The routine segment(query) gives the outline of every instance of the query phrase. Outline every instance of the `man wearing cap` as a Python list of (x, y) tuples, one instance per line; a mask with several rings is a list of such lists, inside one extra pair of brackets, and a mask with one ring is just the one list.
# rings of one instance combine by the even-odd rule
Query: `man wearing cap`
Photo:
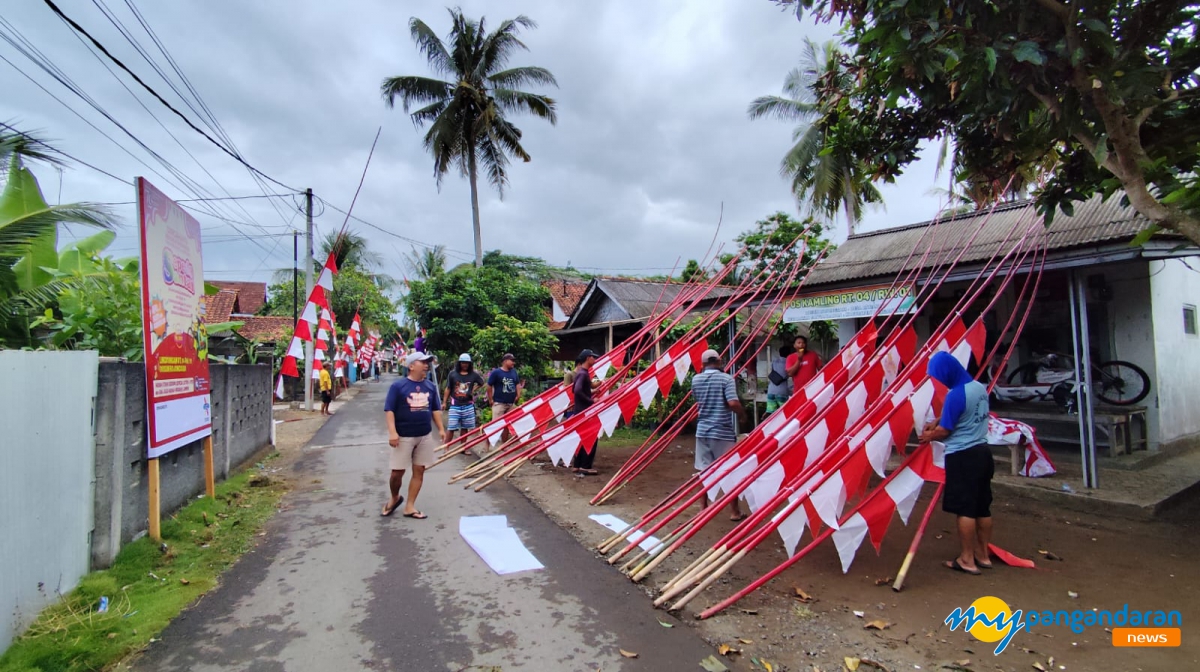
[(330, 372), (333, 364), (326, 362), (319, 372), (319, 388), (322, 405), (321, 412), (322, 415), (331, 415), (329, 408), (332, 398), (333, 381)]
[[(732, 376), (722, 371), (720, 355), (714, 350), (708, 349), (700, 356), (705, 369), (693, 377), (691, 391), (698, 409), (694, 465), (697, 471), (703, 471), (732, 448), (737, 440), (732, 420), (735, 412), (743, 423), (747, 422), (746, 413), (737, 395), (735, 382)], [(745, 518), (736, 497), (730, 505), (731, 520), (739, 521)], [(706, 508), (710, 504), (706, 490), (701, 505)]]
[(407, 502), (403, 515), (410, 518), (423, 519), (428, 517), (414, 507), (421, 488), (425, 469), (434, 463), (434, 453), (437, 443), (432, 434), (433, 425), (437, 426), (441, 442), (445, 443), (446, 435), (441, 416), (441, 403), (436, 386), (425, 378), (435, 357), (426, 353), (414, 352), (405, 359), (409, 375), (394, 382), (389, 389), (385, 405), (389, 434), (389, 444), (392, 448), (389, 464), (391, 471), (389, 482), (391, 497), (380, 513), (389, 517), (404, 500), (400, 491), (405, 470), (412, 469)]
[(502, 356), (500, 367), (492, 370), (487, 378), (487, 390), (488, 402), (492, 409), (492, 420), (500, 418), (515, 407), (520, 391), (524, 388), (524, 383), (515, 369), (515, 358), (513, 354), (507, 353)]
[[(593, 391), (601, 382), (592, 378), (590, 370), (594, 363), (597, 356), (591, 349), (583, 349), (576, 358), (576, 366), (572, 386), (574, 402), (570, 415), (581, 413), (594, 403)], [(594, 475), (599, 474), (593, 467), (598, 445), (598, 438), (597, 445), (593, 447), (589, 454), (581, 445), (577, 450), (573, 458), (571, 466), (575, 474), (584, 475)]]
[(459, 435), (476, 427), (475, 397), (477, 390), (485, 384), (483, 377), (474, 370), (471, 356), (464, 352), (459, 358), (456, 368), (447, 376), (443, 406), (448, 409), (448, 431), (450, 440), (454, 438), (457, 431)]

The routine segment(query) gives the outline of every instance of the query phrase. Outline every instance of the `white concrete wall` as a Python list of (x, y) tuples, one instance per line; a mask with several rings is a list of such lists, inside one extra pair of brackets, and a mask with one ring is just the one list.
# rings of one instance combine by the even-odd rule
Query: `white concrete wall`
[(1146, 371), (1151, 380), (1151, 391), (1149, 396), (1139, 404), (1147, 407), (1147, 427), (1150, 450), (1157, 450), (1161, 439), (1160, 422), (1160, 412), (1157, 396), (1159, 389), (1158, 363), (1156, 349), (1156, 335), (1152, 315), (1152, 301), (1150, 265), (1162, 265), (1158, 262), (1138, 261), (1104, 267), (1105, 281), (1112, 292), (1112, 299), (1107, 305), (1110, 312), (1110, 340), (1112, 349), (1111, 358), (1131, 362)]
[(36, 617), (40, 610), (77, 585), (78, 580), (88, 571), (90, 535), (93, 525), (93, 489), (94, 459), (93, 411), (97, 386), (98, 357), (96, 352), (40, 352), (0, 351), (0, 428), (0, 580), (0, 652)]
[(567, 321), (569, 317), (558, 303), (552, 299), (552, 321), (563, 322)]
[(1157, 377), (1155, 390), (1159, 409), (1159, 438), (1164, 443), (1200, 433), (1200, 417), (1198, 399), (1200, 395), (1200, 336), (1184, 334), (1183, 305), (1200, 306), (1200, 257), (1194, 256), (1184, 260), (1176, 259), (1149, 261), (1149, 293), (1151, 298), (1153, 331), (1157, 347)]

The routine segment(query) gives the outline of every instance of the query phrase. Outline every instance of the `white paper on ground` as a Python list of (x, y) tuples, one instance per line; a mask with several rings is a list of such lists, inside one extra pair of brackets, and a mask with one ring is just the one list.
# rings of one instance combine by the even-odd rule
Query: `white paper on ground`
[[(588, 518), (617, 533), (624, 531), (629, 525), (616, 516), (609, 514), (591, 514)], [(653, 536), (649, 536), (638, 545), (645, 551), (651, 552), (661, 544), (660, 540)], [(638, 538), (644, 533), (640, 530), (635, 530), (631, 533), (626, 535), (626, 539), (631, 540)]]
[(468, 544), (496, 574), (503, 575), (523, 571), (545, 568), (526, 548), (514, 530), (507, 525), (507, 517), (502, 514), (492, 516), (465, 516), (460, 518), (460, 534)]

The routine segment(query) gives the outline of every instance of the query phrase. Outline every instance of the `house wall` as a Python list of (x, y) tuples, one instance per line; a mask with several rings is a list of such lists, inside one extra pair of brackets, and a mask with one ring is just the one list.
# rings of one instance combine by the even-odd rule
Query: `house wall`
[(88, 570), (93, 500), (93, 408), (95, 401), (98, 358), (96, 352), (28, 352), (0, 350), (0, 377), (6, 384), (0, 387), (0, 424), (4, 429), (0, 442), (0, 653), (57, 595), (71, 590)]
[(1151, 302), (1151, 318), (1156, 346), (1155, 396), (1159, 410), (1159, 439), (1165, 443), (1200, 434), (1200, 415), (1197, 411), (1197, 393), (1200, 389), (1200, 336), (1186, 334), (1184, 330), (1183, 305), (1200, 306), (1200, 257), (1194, 256), (1186, 259), (1156, 260), (1149, 262), (1149, 294)]
[(631, 316), (619, 305), (610, 298), (605, 296), (596, 309), (588, 324), (596, 324), (631, 319)]
[(563, 310), (557, 301), (552, 300), (552, 320), (558, 322), (564, 322), (570, 318)]
[[(1155, 298), (1151, 289), (1150, 266), (1160, 266), (1161, 262), (1138, 261), (1122, 264), (1116, 264), (1104, 267), (1103, 272), (1106, 285), (1111, 289), (1112, 299), (1105, 304), (1111, 316), (1108, 324), (1110, 349), (1106, 354), (1109, 358), (1131, 362), (1146, 371), (1151, 381), (1151, 394), (1139, 404), (1147, 407), (1147, 425), (1150, 448), (1156, 451), (1162, 440), (1161, 419), (1159, 348), (1155, 346), (1159, 336), (1153, 317)], [(1089, 301), (1089, 323), (1091, 334), (1096, 335), (1094, 303)], [(1081, 280), (1095, 272), (1080, 271)]]

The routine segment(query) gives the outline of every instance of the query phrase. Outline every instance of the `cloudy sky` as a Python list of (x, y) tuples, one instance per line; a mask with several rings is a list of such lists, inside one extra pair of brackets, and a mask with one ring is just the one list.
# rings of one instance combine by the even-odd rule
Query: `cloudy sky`
[[(726, 242), (772, 211), (796, 209), (776, 169), (792, 132), (784, 122), (746, 120), (746, 105), (758, 95), (778, 92), (785, 73), (799, 61), (803, 38), (830, 39), (834, 27), (799, 22), (767, 0), (621, 1), (586, 3), (537, 0), (490, 2), (464, 1), (464, 12), (497, 21), (524, 13), (540, 24), (522, 37), (530, 49), (512, 63), (547, 67), (557, 76), (558, 125), (517, 117), (532, 163), (513, 165), (504, 201), (491, 190), (480, 191), (484, 246), (595, 272), (652, 274), (668, 272), (678, 258), (700, 257), (709, 246), (724, 203), (720, 240)], [(443, 34), (450, 25), (442, 3), (347, 0), (337, 3), (272, 0), (212, 0), (168, 3), (131, 0), (245, 158), (263, 172), (293, 188), (311, 188), (330, 205), (345, 209), (351, 200), (377, 127), (383, 131), (354, 213), (379, 228), (352, 221), (351, 228), (371, 240), (394, 275), (403, 273), (402, 254), (415, 245), (444, 244), (453, 263), (470, 260), (473, 248), (467, 181), (448, 175), (439, 193), (418, 131), (400, 109), (388, 110), (377, 92), (385, 75), (430, 74), (408, 35), (407, 20), (415, 14)], [(7, 0), (0, 34), (31, 45), (103, 110), (173, 167), (166, 168), (119, 128), (6, 41), (0, 43), (0, 119), (44, 135), (69, 154), (123, 179), (144, 176), (174, 199), (286, 193), (279, 185), (258, 186), (245, 168), (202, 138), (138, 86), (91, 50), (40, 0)], [(273, 269), (291, 267), (293, 229), (304, 229), (299, 197), (289, 196), (191, 204), (205, 231), (205, 271), (210, 279), (268, 279)], [(123, 0), (56, 0), (60, 7), (180, 110), (200, 122), (100, 9), (104, 6), (164, 68), (165, 61)], [(52, 168), (34, 167), (48, 201), (132, 202), (133, 187), (78, 164), (60, 174)], [(888, 208), (867, 214), (864, 230), (930, 219), (938, 203), (924, 193), (933, 182), (928, 160), (884, 191)], [(113, 205), (125, 224), (111, 250), (130, 255), (137, 249), (134, 205)], [(318, 204), (317, 231), (324, 234), (342, 227), (343, 215)], [(841, 221), (834, 238), (845, 238)]]

